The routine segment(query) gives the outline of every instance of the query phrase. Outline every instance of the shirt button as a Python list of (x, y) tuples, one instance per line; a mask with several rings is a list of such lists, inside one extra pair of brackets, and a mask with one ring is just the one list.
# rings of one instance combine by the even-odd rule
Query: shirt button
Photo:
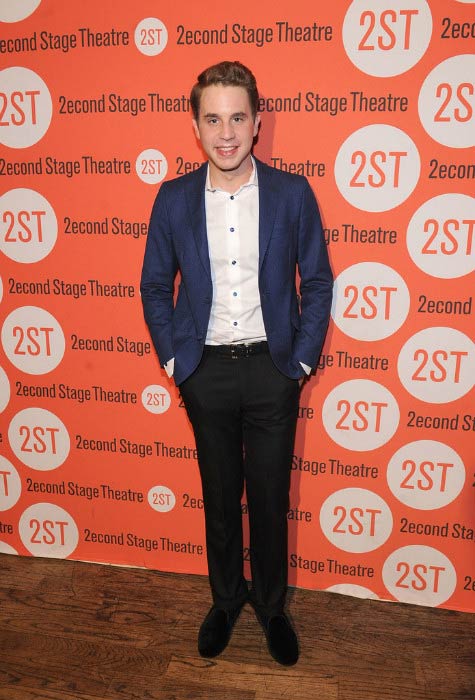
[(234, 227), (232, 227), (228, 230), (230, 230), (230, 232), (234, 232), (235, 231)]
[(237, 326), (238, 325), (237, 321), (234, 321), (233, 324), (235, 326)]
[(237, 296), (237, 292), (233, 292), (233, 296), (236, 297)]
[(235, 265), (237, 261), (235, 260), (233, 260), (232, 263), (232, 265)]
[(234, 196), (233, 195), (229, 197), (231, 198), (229, 199), (234, 200)]

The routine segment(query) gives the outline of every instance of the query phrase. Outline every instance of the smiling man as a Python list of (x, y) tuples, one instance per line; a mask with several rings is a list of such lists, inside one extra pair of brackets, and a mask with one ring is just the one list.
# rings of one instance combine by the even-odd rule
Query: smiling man
[[(249, 600), (265, 633), (270, 653), (281, 665), (295, 664), (299, 654), (297, 638), (284, 609), (287, 586), (287, 523), (291, 465), (301, 383), (317, 364), (326, 333), (332, 298), (332, 276), (315, 197), (306, 179), (266, 166), (251, 155), (260, 124), (256, 81), (251, 71), (240, 63), (225, 61), (202, 71), (191, 93), (194, 130), (208, 159), (198, 170), (162, 185), (152, 211), (142, 274), (141, 290), (145, 316), (160, 362), (180, 389), (195, 436), (203, 492), (209, 577), (213, 603), (198, 632), (198, 650), (203, 657), (215, 657), (225, 649), (242, 606)], [(243, 574), (242, 499), (244, 484), (248, 503), (252, 586), (249, 590)], [(175, 304), (174, 283), (178, 270), (182, 276)], [(296, 287), (296, 270), (300, 277), (299, 296)]]

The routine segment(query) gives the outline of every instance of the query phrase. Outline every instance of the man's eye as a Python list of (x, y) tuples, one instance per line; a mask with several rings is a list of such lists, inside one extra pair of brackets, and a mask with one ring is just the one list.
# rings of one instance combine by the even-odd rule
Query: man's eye
[(215, 118), (210, 118), (208, 121), (209, 124), (215, 124), (219, 121)]

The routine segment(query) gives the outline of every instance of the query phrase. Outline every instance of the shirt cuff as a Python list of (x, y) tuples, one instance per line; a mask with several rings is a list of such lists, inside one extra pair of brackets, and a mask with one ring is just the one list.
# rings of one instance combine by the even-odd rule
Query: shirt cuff
[(311, 367), (310, 367), (302, 362), (300, 362), (300, 364), (308, 376), (311, 372)]
[(173, 356), (168, 362), (164, 364), (164, 368), (166, 372), (168, 377), (170, 378), (173, 376), (174, 370), (174, 362), (175, 358)]

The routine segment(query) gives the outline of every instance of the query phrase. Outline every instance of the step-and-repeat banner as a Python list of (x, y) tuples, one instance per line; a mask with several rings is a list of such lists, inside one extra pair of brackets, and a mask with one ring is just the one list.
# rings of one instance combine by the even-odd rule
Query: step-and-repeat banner
[[(150, 209), (162, 181), (193, 171), (204, 159), (192, 131), (188, 95), (198, 73), (213, 62), (238, 59), (251, 67), (259, 81), (262, 122), (255, 155), (277, 168), (307, 176), (319, 202), (336, 282), (331, 324), (317, 374), (303, 387), (292, 470), (289, 563), (291, 585), (475, 612), (475, 358), (474, 327), (475, 212), (474, 187), (475, 31), (474, 0), (358, 0), (327, 3), (242, 0), (233, 10), (220, 3), (95, 0), (0, 0), (0, 328), (0, 552), (73, 559), (206, 574), (203, 508), (193, 435), (178, 391), (160, 369), (142, 316), (139, 281)], [(242, 509), (247, 537), (247, 508), (244, 494)]]

